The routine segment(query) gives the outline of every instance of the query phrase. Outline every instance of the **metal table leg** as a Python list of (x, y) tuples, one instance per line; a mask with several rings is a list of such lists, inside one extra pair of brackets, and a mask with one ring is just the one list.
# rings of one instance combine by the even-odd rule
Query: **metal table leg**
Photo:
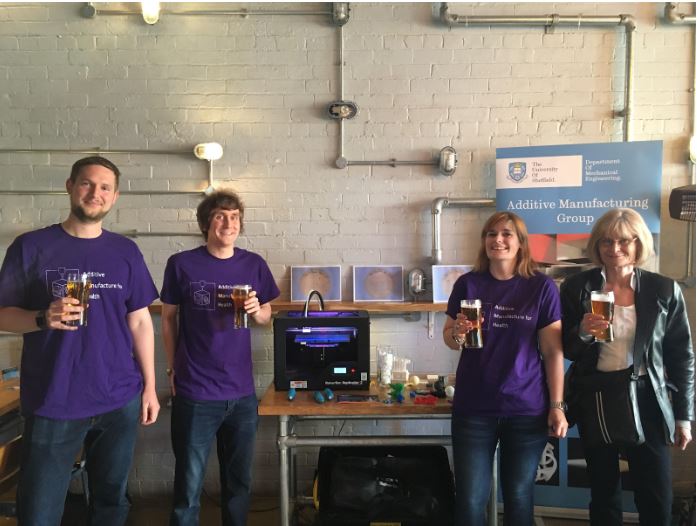
[(290, 480), (289, 449), (287, 443), (289, 428), (289, 416), (280, 414), (279, 419), (278, 442), (279, 454), (280, 484), (280, 522), (281, 526), (290, 526), (290, 508), (289, 504), (290, 500), (289, 487)]

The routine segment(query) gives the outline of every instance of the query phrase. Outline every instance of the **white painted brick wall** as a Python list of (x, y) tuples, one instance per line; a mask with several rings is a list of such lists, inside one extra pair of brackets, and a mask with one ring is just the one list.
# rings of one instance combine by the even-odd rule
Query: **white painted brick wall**
[[(345, 70), (344, 97), (359, 104), (359, 115), (345, 123), (345, 156), (351, 160), (430, 160), (445, 144), (455, 146), (461, 159), (457, 172), (449, 179), (424, 166), (334, 168), (339, 146), (338, 125), (325, 116), (326, 103), (339, 98), (338, 31), (325, 16), (168, 16), (166, 9), (157, 25), (147, 27), (137, 15), (80, 18), (77, 4), (0, 5), (0, 148), (86, 148), (190, 150), (197, 142), (219, 141), (226, 153), (213, 167), (217, 181), (240, 192), (247, 204), (246, 235), (239, 244), (265, 256), (287, 300), (290, 264), (342, 264), (344, 298), (350, 299), (353, 264), (402, 264), (406, 270), (429, 267), (431, 243), (430, 204), (437, 197), (495, 197), (493, 166), (496, 147), (621, 140), (621, 124), (612, 114), (623, 107), (624, 32), (620, 29), (530, 28), (446, 27), (434, 17), (439, 5), (420, 3), (352, 3), (350, 20), (344, 28)], [(690, 83), (694, 62), (691, 29), (661, 23), (662, 4), (639, 3), (575, 4), (450, 4), (453, 13), (476, 15), (608, 14), (631, 13), (636, 19), (634, 139), (663, 139), (664, 159), (661, 271), (677, 278), (685, 273), (686, 224), (668, 218), (667, 197), (671, 188), (691, 182), (685, 151), (692, 128)], [(199, 191), (207, 186), (207, 165), (188, 155), (110, 155), (123, 171), (122, 190)], [(150, 230), (197, 232), (194, 212), (199, 196), (123, 195), (106, 222), (113, 231)], [(437, 338), (429, 340), (425, 315), (417, 322), (373, 316), (370, 347), (390, 344), (412, 360), (416, 371), (454, 372), (457, 358)], [(61, 190), (76, 153), (0, 153), (0, 190)], [(169, 412), (165, 410), (159, 423), (142, 431), (130, 485), (137, 494), (164, 494), (171, 491), (173, 460), (169, 447)], [(61, 220), (68, 211), (64, 196), (0, 196), (0, 257), (16, 234)], [(444, 263), (471, 263), (477, 250), (479, 227), (491, 211), (451, 209), (443, 217)], [(255, 464), (257, 492), (276, 492), (278, 483), (274, 420), (261, 419)], [(137, 238), (159, 287), (166, 259), (174, 252), (198, 246), (199, 237)], [(260, 396), (273, 377), (273, 342), (269, 328), (254, 330), (253, 351), (257, 391)], [(0, 367), (18, 364), (21, 339), (0, 335)], [(313, 473), (316, 451), (304, 451), (297, 456), (305, 483)], [(248, 4), (255, 9), (321, 9), (325, 4)], [(676, 464), (676, 477), (692, 479), (693, 449)], [(165, 396), (164, 358), (158, 341), (158, 381)], [(211, 492), (218, 487), (212, 458), (206, 486)], [(448, 432), (444, 423), (417, 429), (425, 433)], [(337, 432), (336, 424), (320, 424), (312, 432)], [(346, 424), (343, 434), (373, 425)], [(436, 335), (444, 321), (436, 315)]]

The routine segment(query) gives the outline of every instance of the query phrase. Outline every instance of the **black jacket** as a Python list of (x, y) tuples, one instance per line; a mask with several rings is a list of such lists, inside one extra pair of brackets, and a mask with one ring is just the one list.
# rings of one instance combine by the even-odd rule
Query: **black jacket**
[[(636, 326), (634, 356), (641, 355), (662, 413), (666, 438), (672, 443), (674, 439), (675, 420), (695, 420), (695, 362), (684, 298), (678, 284), (672, 279), (638, 268), (635, 271), (635, 292)], [(591, 290), (602, 290), (605, 282), (599, 267), (572, 276), (566, 279), (561, 286), (563, 341), (565, 358), (579, 362), (581, 373), (596, 369), (599, 346), (593, 342), (585, 343), (579, 336), (579, 327), (590, 300)]]

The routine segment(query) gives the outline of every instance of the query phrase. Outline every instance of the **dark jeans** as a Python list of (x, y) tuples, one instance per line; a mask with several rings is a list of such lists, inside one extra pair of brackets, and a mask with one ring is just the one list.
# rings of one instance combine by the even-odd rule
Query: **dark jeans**
[[(646, 441), (643, 445), (623, 448), (630, 467), (629, 474), (634, 487), (634, 501), (639, 512), (641, 526), (669, 526), (671, 522), (672, 488), (670, 447), (666, 443), (663, 428), (663, 417), (649, 380), (643, 376), (638, 383), (639, 410)], [(591, 485), (590, 519), (593, 526), (622, 526), (622, 506), (619, 461), (620, 448), (613, 446), (600, 446), (585, 449), (585, 453)]]
[(87, 523), (92, 526), (120, 526), (125, 523), (130, 507), (130, 502), (127, 493), (127, 485), (134, 449), (140, 412), (140, 394), (122, 408), (108, 413), (90, 418), (75, 420), (58, 420), (37, 416), (27, 416), (25, 420), (21, 465), (17, 493), (18, 523), (23, 526), (55, 526), (60, 524), (73, 465), (80, 451), (84, 446), (90, 493), (90, 506)]
[(485, 511), (490, 493), (492, 474), (492, 465), (497, 443), (500, 443), (500, 478), (504, 504), (504, 524), (514, 524), (518, 526), (533, 525), (533, 495), (536, 472), (547, 438), (547, 416), (524, 416), (500, 418), (492, 417), (453, 417), (451, 426), (456, 487), (455, 522), (456, 526), (483, 526), (485, 522)]
[(236, 400), (222, 401), (195, 401), (178, 396), (174, 398), (171, 427), (172, 444), (176, 460), (174, 490), (174, 505), (170, 520), (172, 526), (199, 525), (200, 498), (209, 454), (213, 438), (216, 437), (220, 476), (222, 525), (227, 526), (246, 526), (252, 479), (252, 469), (258, 417), (256, 395), (251, 395)]

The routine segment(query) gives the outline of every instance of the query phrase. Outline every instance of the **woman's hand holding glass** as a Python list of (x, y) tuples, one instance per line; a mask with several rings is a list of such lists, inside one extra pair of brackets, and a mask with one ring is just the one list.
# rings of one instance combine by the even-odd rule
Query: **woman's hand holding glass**
[[(478, 327), (473, 322), (465, 317), (462, 313), (458, 313), (453, 326), (452, 333), (453, 340), (460, 346), (465, 343), (467, 333)], [(480, 327), (484, 322), (484, 316), (482, 315), (480, 322)]]
[(588, 312), (583, 315), (580, 327), (580, 336), (591, 336), (596, 337), (604, 333), (608, 329), (610, 322), (601, 315)]

